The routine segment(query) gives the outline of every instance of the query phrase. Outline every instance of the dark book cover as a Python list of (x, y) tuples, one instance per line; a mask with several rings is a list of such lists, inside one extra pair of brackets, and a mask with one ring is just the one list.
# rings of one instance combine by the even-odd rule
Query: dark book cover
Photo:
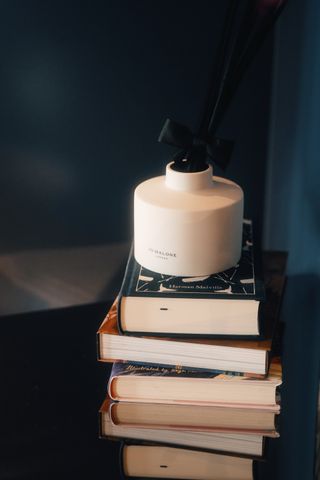
[[(110, 376), (111, 381), (113, 377), (122, 376), (138, 376), (157, 377), (186, 378), (201, 378), (212, 379), (227, 375), (230, 377), (234, 376), (253, 379), (265, 379), (267, 375), (216, 370), (210, 370), (186, 368), (179, 366), (172, 367), (160, 365), (142, 364), (134, 362), (115, 362), (112, 367), (112, 370)], [(277, 376), (281, 379), (281, 365), (280, 358), (278, 357), (273, 359), (273, 363), (277, 370), (273, 368), (273, 377), (276, 371)]]

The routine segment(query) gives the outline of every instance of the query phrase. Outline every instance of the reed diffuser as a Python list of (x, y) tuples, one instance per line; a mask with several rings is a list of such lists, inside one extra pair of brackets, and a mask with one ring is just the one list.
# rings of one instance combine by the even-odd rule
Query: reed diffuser
[(142, 183), (136, 188), (134, 198), (134, 253), (136, 261), (145, 268), (155, 272), (176, 276), (203, 276), (223, 271), (235, 266), (240, 259), (242, 239), (243, 209), (244, 196), (242, 190), (236, 183), (214, 175), (210, 161), (224, 169), (228, 166), (234, 142), (216, 137), (216, 132), (238, 86), (243, 75), (286, 2), (282, 0), (260, 0), (241, 2), (237, 0), (230, 0), (228, 7), (217, 57), (215, 61), (212, 78), (199, 127), (196, 133), (191, 132), (188, 127), (167, 119), (160, 133), (159, 141), (179, 148), (167, 165), (165, 175), (150, 179)]

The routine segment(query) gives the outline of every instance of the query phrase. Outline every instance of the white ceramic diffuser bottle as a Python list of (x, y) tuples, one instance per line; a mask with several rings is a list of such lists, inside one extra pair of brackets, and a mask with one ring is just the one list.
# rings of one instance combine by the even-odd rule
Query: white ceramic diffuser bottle
[(243, 203), (243, 191), (237, 184), (224, 178), (212, 176), (212, 168), (209, 164), (205, 170), (191, 173), (174, 170), (172, 161), (166, 168), (166, 175), (153, 178), (143, 182), (136, 188), (134, 198), (134, 255), (138, 263), (149, 270), (164, 274), (178, 276), (203, 276), (223, 271), (237, 264), (240, 258), (242, 241)]

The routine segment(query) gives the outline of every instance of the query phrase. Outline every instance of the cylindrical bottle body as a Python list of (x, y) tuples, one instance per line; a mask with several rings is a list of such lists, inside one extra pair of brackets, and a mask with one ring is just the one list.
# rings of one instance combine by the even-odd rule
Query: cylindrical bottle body
[(212, 177), (212, 185), (205, 185), (195, 190), (176, 190), (167, 186), (164, 176), (148, 180), (139, 185), (135, 191), (134, 206), (134, 254), (137, 262), (149, 270), (168, 275), (181, 276), (201, 276), (219, 272), (235, 266), (240, 259), (242, 240), (243, 202), (243, 193), (240, 187), (234, 183), (218, 177)]

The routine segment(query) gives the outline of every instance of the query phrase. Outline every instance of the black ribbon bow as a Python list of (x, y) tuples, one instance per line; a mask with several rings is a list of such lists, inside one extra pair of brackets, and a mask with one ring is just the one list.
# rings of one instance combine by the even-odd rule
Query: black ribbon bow
[(178, 171), (191, 172), (204, 171), (207, 167), (207, 157), (210, 157), (217, 165), (223, 169), (227, 168), (234, 146), (234, 142), (214, 137), (210, 137), (203, 139), (192, 133), (189, 128), (170, 119), (166, 119), (159, 136), (158, 141), (164, 143), (178, 147), (180, 149), (173, 157), (174, 164), (173, 168)]

